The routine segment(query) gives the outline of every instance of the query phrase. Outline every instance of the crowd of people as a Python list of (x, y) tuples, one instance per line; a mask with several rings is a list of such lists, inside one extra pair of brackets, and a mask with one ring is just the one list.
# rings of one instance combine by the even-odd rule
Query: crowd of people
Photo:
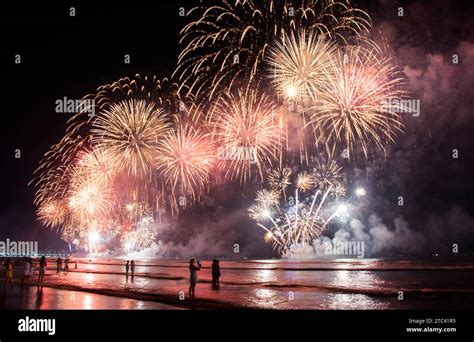
[[(198, 282), (198, 273), (203, 268), (199, 260), (191, 259), (189, 263), (190, 280), (189, 293), (189, 297), (195, 297), (196, 286)], [(21, 286), (30, 285), (30, 279), (33, 274), (34, 264), (33, 258), (29, 257), (25, 257), (16, 263), (20, 263), (23, 267), (23, 273), (21, 279)], [(2, 263), (5, 269), (5, 278), (4, 285), (6, 289), (8, 283), (12, 288), (14, 285), (14, 263), (12, 258), (8, 258)], [(221, 275), (219, 261), (220, 260), (214, 259), (212, 260), (211, 271), (212, 279), (211, 284), (213, 290), (218, 290), (220, 285), (219, 280)], [(38, 261), (38, 272), (37, 285), (39, 286), (43, 284), (44, 278), (46, 271), (47, 261), (44, 255)], [(69, 272), (70, 259), (67, 256), (64, 260), (59, 257), (56, 261), (56, 272), (58, 273), (62, 271), (66, 273)], [(131, 275), (132, 279), (134, 278), (135, 274), (136, 265), (134, 260), (127, 260), (125, 264), (125, 273), (127, 278)], [(77, 270), (77, 262), (74, 262), (75, 266)]]
[[(34, 261), (32, 257), (25, 257), (16, 261), (16, 264), (22, 266), (23, 269), (20, 284), (21, 286), (30, 285), (30, 279), (33, 274), (34, 266)], [(6, 258), (2, 264), (5, 269), (5, 278), (4, 282), (5, 288), (9, 283), (12, 288), (14, 285), (14, 266), (15, 264), (12, 258)], [(46, 272), (47, 263), (45, 255), (38, 259), (38, 272), (37, 285), (42, 285), (44, 280), (44, 276)], [(56, 263), (57, 265), (57, 270), (58, 274), (60, 271), (69, 272), (69, 265), (70, 261), (67, 256), (64, 261), (64, 268), (63, 265), (63, 259), (58, 258)], [(75, 262), (75, 268), (77, 268), (77, 262)]]

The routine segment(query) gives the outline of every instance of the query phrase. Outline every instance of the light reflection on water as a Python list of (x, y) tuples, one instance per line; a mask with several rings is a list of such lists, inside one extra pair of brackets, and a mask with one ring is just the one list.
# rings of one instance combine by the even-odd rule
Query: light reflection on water
[[(369, 260), (305, 261), (265, 260), (240, 262), (230, 261), (221, 261), (221, 289), (213, 292), (210, 287), (211, 276), (210, 261), (203, 261), (203, 268), (199, 273), (199, 283), (197, 287), (197, 296), (238, 306), (287, 309), (354, 309), (419, 308), (411, 301), (398, 302), (396, 294), (401, 288), (407, 291), (423, 288), (433, 291), (444, 290), (454, 291), (454, 297), (456, 289), (471, 291), (471, 297), (463, 297), (464, 305), (472, 305), (474, 292), (474, 272), (461, 263), (453, 266), (449, 263), (434, 262), (426, 263), (408, 260), (392, 262), (374, 259)], [(128, 296), (134, 293), (156, 293), (175, 296), (181, 291), (187, 292), (189, 273), (186, 260), (164, 260), (136, 261), (137, 265), (135, 278), (124, 276), (123, 260), (92, 259), (78, 260), (78, 269), (71, 269), (68, 274), (49, 269), (45, 278), (46, 283), (69, 288), (72, 284), (75, 290), (83, 288), (91, 292), (102, 290), (113, 291), (118, 296)], [(67, 308), (71, 309), (132, 308), (149, 308), (153, 303), (136, 296), (135, 300), (116, 297), (107, 297), (79, 291), (66, 291), (66, 295), (45, 288), (42, 294), (33, 293), (22, 297), (28, 308)], [(429, 305), (442, 308), (452, 298), (433, 295), (427, 301), (426, 297), (416, 305)], [(440, 271), (435, 267), (460, 267), (460, 271)], [(472, 268), (472, 262), (465, 264)]]
[(257, 282), (268, 282), (275, 281), (275, 272), (271, 270), (259, 270), (257, 273), (256, 278)]
[(15, 309), (38, 310), (48, 310), (69, 309), (86, 310), (109, 309), (113, 310), (120, 309), (178, 309), (175, 307), (166, 305), (159, 303), (140, 301), (127, 298), (114, 297), (76, 291), (61, 290), (44, 287), (42, 289), (32, 286), (22, 290), (18, 287), (6, 290), (6, 294), (1, 290), (1, 296), (0, 309)]
[(376, 273), (372, 272), (362, 271), (356, 272), (344, 270), (335, 271), (335, 276), (332, 282), (333, 287), (338, 287), (350, 289), (363, 288), (374, 289), (383, 285), (383, 281), (381, 281), (379, 277)]
[(277, 291), (268, 289), (258, 289), (254, 291), (254, 297), (250, 299), (255, 307), (256, 306), (263, 308), (274, 309), (281, 308), (281, 302), (286, 301), (286, 298), (282, 297), (282, 294)]
[(365, 295), (357, 294), (352, 294), (336, 293), (334, 294), (329, 294), (323, 306), (328, 309), (335, 310), (342, 309), (346, 310), (359, 309), (383, 309), (388, 308), (388, 304), (373, 299)]
[(84, 309), (93, 309), (93, 300), (91, 295), (87, 294), (84, 297), (83, 304), (84, 302)]
[(94, 283), (95, 275), (96, 274), (90, 273), (86, 273), (85, 277), (85, 281), (90, 284), (93, 284)]

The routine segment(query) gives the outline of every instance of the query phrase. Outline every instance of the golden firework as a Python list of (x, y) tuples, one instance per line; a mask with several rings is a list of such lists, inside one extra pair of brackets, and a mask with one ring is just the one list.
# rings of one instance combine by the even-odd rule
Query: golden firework
[(368, 159), (371, 146), (375, 145), (380, 151), (385, 151), (385, 147), (388, 142), (393, 142), (396, 135), (402, 131), (401, 119), (395, 108), (386, 110), (384, 103), (393, 99), (398, 99), (405, 93), (399, 88), (402, 80), (389, 59), (380, 57), (377, 51), (353, 47), (340, 51), (337, 55), (336, 62), (326, 75), (329, 79), (311, 112), (311, 123), (314, 127), (319, 141), (335, 145), (341, 145), (346, 148), (350, 158), (355, 158), (356, 148), (360, 144), (364, 157)]
[(57, 227), (63, 223), (65, 215), (65, 209), (63, 204), (58, 201), (52, 200), (52, 201), (41, 204), (38, 208), (36, 213), (40, 222), (46, 226), (52, 228)]
[(224, 172), (226, 177), (239, 179), (242, 183), (252, 177), (255, 172), (262, 181), (265, 165), (271, 165), (278, 155), (281, 148), (282, 137), (280, 135), (280, 130), (276, 106), (267, 95), (254, 91), (233, 93), (219, 99), (213, 107), (209, 117), (213, 137), (218, 147), (219, 166)]
[(308, 100), (315, 100), (323, 85), (330, 80), (326, 77), (329, 68), (334, 62), (334, 55), (337, 47), (323, 36), (311, 31), (308, 35), (303, 29), (297, 33), (285, 34), (283, 39), (277, 42), (270, 52), (270, 68), (269, 72), (270, 78), (280, 96), (288, 100), (297, 102)]
[(297, 189), (301, 191), (307, 191), (311, 189), (314, 185), (314, 180), (311, 174), (310, 174), (305, 171), (302, 172), (297, 175), (296, 185)]
[(209, 6), (200, 5), (190, 10), (187, 15), (193, 20), (182, 29), (180, 43), (184, 46), (178, 58), (178, 65), (173, 75), (180, 83), (179, 93), (193, 94), (197, 97), (212, 99), (219, 96), (221, 92), (228, 92), (239, 86), (259, 82), (263, 76), (261, 72), (268, 56), (269, 47), (276, 41), (282, 39), (287, 33), (303, 28), (326, 35), (335, 40), (346, 42), (347, 36), (357, 36), (371, 26), (368, 14), (350, 6), (349, 2), (344, 0), (270, 0), (256, 1), (252, 0), (238, 1), (221, 0)]
[(147, 175), (151, 172), (159, 150), (160, 144), (168, 132), (169, 128), (169, 124), (163, 110), (150, 103), (142, 100), (129, 100), (113, 105), (108, 109), (100, 113), (94, 118), (91, 131), (93, 144), (106, 151), (112, 158), (114, 163), (124, 170), (125, 168), (130, 176), (142, 176)]
[(216, 150), (208, 134), (202, 130), (188, 125), (182, 125), (178, 124), (176, 128), (168, 133), (162, 142), (159, 155), (156, 160), (156, 168), (163, 177), (170, 188), (173, 194), (179, 193), (184, 196), (189, 195), (194, 200), (204, 189), (208, 185), (210, 174), (215, 162), (216, 156)]

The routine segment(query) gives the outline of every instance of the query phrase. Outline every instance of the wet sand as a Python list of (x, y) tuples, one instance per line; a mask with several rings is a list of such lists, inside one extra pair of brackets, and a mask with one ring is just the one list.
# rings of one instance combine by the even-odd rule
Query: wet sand
[[(78, 263), (78, 269), (71, 264), (69, 273), (57, 272), (54, 267), (48, 268), (44, 283), (44, 290), (48, 289), (52, 299), (46, 307), (64, 309), (89, 307), (93, 309), (130, 307), (148, 309), (171, 309), (175, 308), (196, 309), (315, 309), (319, 310), (356, 309), (469, 309), (474, 307), (474, 275), (472, 259), (433, 260), (383, 260), (375, 259), (353, 260), (317, 261), (264, 260), (248, 261), (221, 261), (222, 272), (221, 287), (219, 291), (211, 290), (210, 261), (203, 261), (203, 268), (199, 273), (199, 282), (196, 289), (196, 298), (188, 298), (189, 274), (186, 260), (138, 260), (135, 278), (125, 277), (122, 259), (75, 259)], [(8, 305), (3, 305), (6, 309), (25, 308), (35, 308), (35, 290), (29, 289), (24, 301), (14, 292)], [(80, 299), (69, 300), (68, 293), (75, 293)], [(404, 299), (399, 301), (398, 292), (403, 291)], [(20, 266), (15, 269), (18, 278), (21, 273)], [(3, 281), (0, 287), (0, 297), (3, 296)], [(8, 291), (2, 303), (8, 303)], [(35, 282), (37, 277), (36, 272), (30, 281)], [(50, 260), (48, 265), (54, 265), (54, 260)]]
[(5, 290), (2, 286), (0, 297), (0, 309), (8, 310), (12, 309), (31, 310), (56, 310), (60, 309), (81, 310), (134, 310), (138, 309), (147, 310), (159, 310), (180, 309), (177, 307), (163, 304), (156, 302), (142, 301), (125, 298), (101, 295), (86, 292), (55, 289), (50, 287), (24, 286), (25, 287), (15, 286), (12, 289), (9, 284)]

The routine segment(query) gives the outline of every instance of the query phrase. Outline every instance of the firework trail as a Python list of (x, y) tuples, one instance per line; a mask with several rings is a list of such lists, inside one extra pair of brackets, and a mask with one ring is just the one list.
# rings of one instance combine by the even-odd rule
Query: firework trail
[(44, 156), (37, 170), (35, 170), (33, 179), (30, 181), (29, 185), (33, 184), (37, 189), (35, 195), (34, 204), (40, 206), (46, 203), (63, 199), (66, 195), (69, 189), (69, 182), (75, 163), (77, 154), (87, 145), (86, 142), (90, 139), (79, 137), (75, 139), (65, 136), (58, 144), (54, 145)]
[(182, 29), (180, 44), (184, 46), (178, 58), (178, 66), (173, 75), (180, 83), (179, 93), (192, 94), (196, 96), (205, 96), (212, 99), (222, 91), (227, 92), (238, 86), (259, 82), (259, 75), (268, 53), (269, 48), (274, 42), (284, 38), (285, 34), (303, 28), (326, 35), (332, 38), (345, 42), (347, 35), (356, 36), (370, 27), (370, 19), (365, 12), (351, 7), (348, 2), (336, 0), (266, 0), (262, 1), (242, 0), (233, 1), (221, 0), (218, 4), (209, 6), (201, 5), (189, 11), (188, 16), (195, 19)]
[(301, 117), (301, 124), (296, 127), (296, 134), (299, 142), (300, 162), (308, 162), (312, 141), (312, 137), (306, 129), (307, 125), (307, 107), (311, 107), (321, 91), (325, 83), (330, 81), (327, 75), (329, 70), (334, 62), (337, 46), (318, 31), (306, 31), (302, 29), (297, 32), (285, 33), (280, 41), (276, 42), (270, 50), (268, 61), (270, 67), (268, 71), (269, 77), (279, 99), (283, 99), (289, 105), (290, 111), (295, 112)]
[[(248, 210), (250, 217), (256, 221), (258, 226), (266, 232), (265, 240), (272, 243), (274, 248), (283, 255), (287, 254), (293, 246), (300, 244), (311, 244), (314, 239), (320, 236), (327, 226), (340, 212), (340, 207), (333, 208), (326, 200), (336, 198), (334, 186), (343, 187), (340, 174), (328, 174), (330, 178), (326, 180), (317, 179), (313, 173), (302, 171), (294, 176), (289, 185), (294, 189), (295, 196), (288, 199), (282, 200), (281, 193), (274, 189), (268, 190), (264, 189), (257, 192), (257, 196), (254, 203)], [(337, 167), (335, 171), (340, 172)], [(269, 179), (269, 184), (273, 183)]]
[[(99, 112), (110, 109), (113, 105), (126, 101), (133, 100), (142, 100), (148, 103), (153, 103), (168, 113), (176, 113), (189, 110), (194, 101), (192, 97), (182, 97), (177, 93), (178, 85), (165, 78), (159, 78), (156, 76), (144, 76), (136, 74), (132, 77), (124, 77), (109, 84), (99, 86), (95, 92), (85, 96), (84, 100), (90, 100), (94, 103), (96, 112)], [(83, 113), (79, 113), (71, 119), (70, 122), (80, 121), (84, 121)]]
[(87, 95), (86, 98), (92, 98), (100, 110), (107, 109), (112, 105), (119, 102), (132, 99), (139, 100), (145, 100), (149, 102), (153, 102), (163, 107), (167, 104), (171, 104), (169, 93), (169, 88), (172, 88), (167, 79), (160, 79), (155, 76), (143, 76), (137, 74), (133, 77), (124, 77), (112, 83), (100, 86), (95, 93)]

